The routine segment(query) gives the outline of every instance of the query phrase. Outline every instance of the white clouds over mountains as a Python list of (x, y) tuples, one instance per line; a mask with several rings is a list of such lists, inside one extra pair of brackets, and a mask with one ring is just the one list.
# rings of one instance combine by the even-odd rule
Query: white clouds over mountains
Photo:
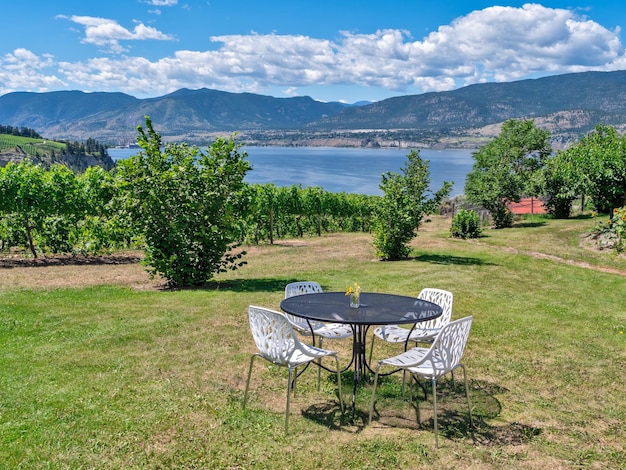
[[(287, 90), (284, 94), (299, 94), (300, 88), (345, 85), (363, 86), (363, 99), (368, 99), (367, 88), (388, 89), (388, 96), (447, 90), (468, 84), (490, 81), (508, 81), (529, 77), (590, 70), (614, 70), (626, 68), (624, 48), (619, 37), (620, 31), (612, 31), (569, 10), (549, 8), (536, 4), (527, 4), (520, 8), (496, 6), (471, 12), (415, 41), (408, 31), (386, 29), (366, 34), (343, 32), (334, 40), (299, 35), (257, 34), (212, 36), (210, 40), (215, 48), (204, 50), (181, 50), (154, 60), (132, 55), (134, 41), (177, 41), (176, 35), (138, 22), (131, 28), (123, 27), (117, 20), (84, 16), (58, 17), (79, 27), (82, 44), (97, 46), (99, 56), (89, 59), (72, 62), (48, 55), (38, 56), (25, 49), (18, 49), (0, 58), (0, 94), (16, 90), (45, 91), (68, 88), (89, 91), (120, 91), (140, 97), (161, 95), (178, 89), (204, 87), (236, 92), (246, 91), (277, 95), (276, 90)], [(151, 5), (171, 5), (175, 0), (150, 0)]]
[[(165, 34), (152, 27), (146, 26), (142, 23), (138, 23), (132, 31), (123, 27), (116, 21), (108, 19), (83, 16), (71, 16), (69, 20), (84, 27), (84, 38), (81, 42), (87, 44), (92, 44), (100, 47), (109, 52), (116, 53), (126, 52), (128, 49), (120, 45), (121, 41), (154, 40), (174, 40), (175, 38), (171, 35)], [(62, 19), (67, 18), (62, 15), (58, 15), (57, 18)]]

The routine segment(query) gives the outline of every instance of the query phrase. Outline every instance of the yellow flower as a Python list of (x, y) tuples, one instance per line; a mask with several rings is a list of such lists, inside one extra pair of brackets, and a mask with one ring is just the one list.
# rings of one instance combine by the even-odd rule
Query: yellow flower
[(345, 294), (346, 296), (354, 294), (360, 294), (361, 289), (357, 282), (353, 284), (354, 285), (348, 287)]

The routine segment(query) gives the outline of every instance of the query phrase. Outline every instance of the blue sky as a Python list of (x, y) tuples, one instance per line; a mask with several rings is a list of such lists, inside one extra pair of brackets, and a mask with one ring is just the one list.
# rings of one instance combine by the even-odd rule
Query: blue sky
[(590, 70), (608, 71), (626, 69), (623, 28), (626, 24), (626, 8), (622, 0), (572, 0), (535, 3), (468, 0), (331, 0), (17, 0), (2, 3), (2, 40), (0, 44), (0, 95), (16, 91), (42, 92), (60, 90), (123, 92), (140, 98), (160, 96), (182, 88), (209, 88), (233, 92), (248, 92), (283, 97), (307, 95), (321, 101), (375, 101), (394, 96), (455, 89), (473, 83), (514, 80)]

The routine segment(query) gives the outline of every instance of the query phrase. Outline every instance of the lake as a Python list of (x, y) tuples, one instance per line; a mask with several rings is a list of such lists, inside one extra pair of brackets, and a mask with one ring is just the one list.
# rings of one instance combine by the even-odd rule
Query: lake
[[(278, 186), (302, 185), (304, 187), (319, 186), (330, 192), (343, 192), (373, 195), (382, 195), (379, 185), (381, 181), (381, 175), (386, 172), (400, 172), (406, 161), (409, 149), (379, 149), (316, 147), (243, 147), (253, 168), (246, 176), (245, 181), (252, 183), (273, 183)], [(472, 150), (420, 150), (420, 157), (429, 162), (431, 184), (429, 189), (434, 192), (441, 188), (444, 181), (454, 182), (450, 197), (463, 193), (466, 177), (473, 167)], [(139, 149), (108, 149), (110, 156), (116, 161), (137, 153)]]

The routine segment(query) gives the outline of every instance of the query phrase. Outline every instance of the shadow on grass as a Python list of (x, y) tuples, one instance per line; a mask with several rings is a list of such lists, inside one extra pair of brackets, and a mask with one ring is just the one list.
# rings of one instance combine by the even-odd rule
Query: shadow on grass
[(344, 412), (342, 413), (339, 405), (339, 401), (335, 402), (316, 403), (302, 411), (302, 416), (309, 420), (331, 429), (338, 430), (345, 424), (345, 416), (349, 407), (349, 403), (344, 402)]
[(289, 278), (282, 279), (270, 278), (264, 279), (236, 279), (230, 280), (210, 281), (197, 289), (212, 290), (222, 290), (238, 292), (284, 292), (285, 286), (289, 283), (297, 281), (301, 279)]
[(425, 262), (433, 264), (448, 265), (492, 265), (492, 263), (487, 263), (479, 258), (469, 257), (461, 257), (452, 255), (432, 254), (423, 254), (413, 258), (414, 261), (421, 262)]
[(517, 222), (515, 223), (513, 228), (534, 228), (543, 226), (547, 225), (545, 221), (526, 221), (522, 222)]
[[(517, 422), (496, 426), (486, 423), (484, 419), (493, 419), (500, 415), (502, 408), (501, 402), (493, 395), (509, 392), (508, 390), (496, 384), (474, 380), (469, 381), (469, 393), (472, 410), (473, 426), (470, 422), (465, 395), (464, 384), (460, 381), (446, 380), (438, 383), (437, 398), (439, 437), (454, 440), (469, 438), (476, 444), (486, 446), (523, 445), (542, 433), (542, 429)], [(432, 393), (432, 385), (428, 382), (423, 382), (413, 388), (413, 402), (409, 404), (408, 391), (404, 400), (399, 392), (394, 396), (381, 390), (382, 394), (377, 393), (377, 399), (374, 410), (372, 426), (379, 426), (428, 431), (434, 434), (434, 423)], [(363, 422), (367, 422), (368, 416), (365, 416)]]

